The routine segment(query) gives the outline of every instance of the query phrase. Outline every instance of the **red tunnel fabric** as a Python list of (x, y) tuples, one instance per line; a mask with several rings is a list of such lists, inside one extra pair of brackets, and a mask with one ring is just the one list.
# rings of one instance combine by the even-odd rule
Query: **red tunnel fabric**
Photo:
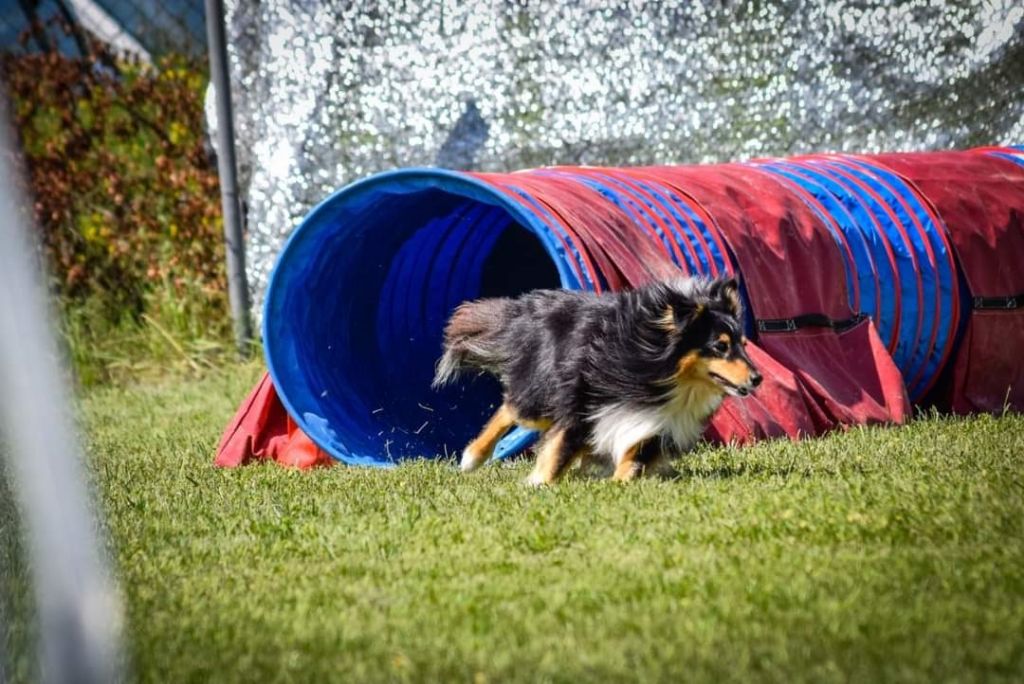
[[(506, 174), (465, 174), (522, 207), (550, 232), (553, 247), (566, 264), (563, 282), (598, 291), (630, 287), (673, 274), (739, 274), (752, 319), (750, 355), (766, 379), (752, 398), (725, 401), (705, 434), (714, 441), (745, 443), (766, 438), (814, 435), (848, 425), (906, 421), (911, 412), (904, 378), (872, 319), (861, 315), (857, 268), (851, 248), (831, 209), (803, 186), (764, 167), (770, 160), (753, 164), (629, 168), (557, 167)], [(892, 173), (919, 194), (928, 216), (947, 232), (974, 309), (963, 307), (961, 331), (947, 358), (936, 359), (941, 372), (928, 401), (957, 412), (1024, 410), (1024, 217), (1024, 166), (999, 148), (967, 152), (867, 155), (855, 158)], [(290, 418), (270, 378), (265, 374), (226, 429), (215, 462), (226, 468), (262, 458), (301, 468), (334, 463)], [(840, 157), (817, 156), (836, 174), (855, 171), (884, 190), (890, 186)], [(846, 224), (872, 218), (852, 209), (841, 217)], [(905, 224), (922, 231), (924, 224), (908, 212)], [(935, 348), (933, 330), (920, 345), (925, 352)], [(890, 315), (876, 304), (873, 315)]]
[(975, 153), (953, 152), (888, 154), (869, 156), (873, 161), (884, 165), (913, 183), (934, 207), (947, 226), (968, 288), (973, 306), (952, 365), (940, 386), (941, 402), (957, 413), (1000, 412), (1006, 407), (1024, 411), (1024, 362), (1021, 351), (1024, 340), (1024, 301), (1016, 301), (1024, 291), (1024, 167), (1006, 159), (979, 152)]
[[(700, 167), (662, 167), (661, 171), (674, 177), (714, 218), (736, 259), (748, 287), (751, 308), (759, 320), (790, 320), (807, 315), (822, 315), (836, 322), (854, 318), (844, 276), (847, 267), (842, 249), (831, 231), (792, 186), (750, 166), (725, 165)], [(910, 412), (902, 379), (870, 321), (865, 321), (842, 333), (825, 328), (758, 334), (758, 345), (794, 375), (806, 405), (805, 410), (817, 434), (841, 425), (903, 421)], [(798, 407), (775, 399), (767, 405), (770, 415), (792, 414)], [(766, 396), (758, 393), (757, 403), (765, 403)]]
[(611, 272), (617, 274), (616, 283), (626, 286), (636, 286), (657, 278), (669, 277), (678, 273), (666, 248), (650, 238), (645, 232), (636, 230), (637, 222), (625, 210), (604, 200), (598, 191), (560, 176), (521, 173), (496, 178), (496, 173), (488, 178), (504, 186), (506, 181), (524, 189), (551, 209), (562, 221), (575, 228), (590, 253), (603, 255), (602, 262), (611, 265)]
[(285, 466), (304, 469), (335, 464), (334, 460), (313, 444), (311, 440), (296, 427), (282, 404), (272, 383), (269, 374), (265, 372), (247, 397), (242, 403), (221, 437), (214, 464), (219, 467), (235, 467), (255, 461), (270, 460)]
[(764, 381), (750, 401), (727, 398), (713, 418), (704, 436), (713, 442), (746, 444), (763, 439), (785, 437), (796, 439), (818, 433), (818, 423), (806, 402), (799, 382), (792, 372), (754, 343), (748, 343), (748, 352), (752, 360), (764, 377)]

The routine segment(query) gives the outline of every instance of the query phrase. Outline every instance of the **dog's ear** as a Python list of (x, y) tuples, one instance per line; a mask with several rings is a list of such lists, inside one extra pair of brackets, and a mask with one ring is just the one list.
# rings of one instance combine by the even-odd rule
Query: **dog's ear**
[(742, 318), (742, 301), (740, 293), (738, 280), (734, 277), (729, 278), (716, 281), (713, 290), (713, 296), (721, 302), (723, 307), (736, 318)]
[(690, 301), (685, 302), (676, 302), (672, 304), (671, 309), (674, 329), (681, 332), (692, 326), (695, 323), (704, 315), (707, 310), (706, 304)]

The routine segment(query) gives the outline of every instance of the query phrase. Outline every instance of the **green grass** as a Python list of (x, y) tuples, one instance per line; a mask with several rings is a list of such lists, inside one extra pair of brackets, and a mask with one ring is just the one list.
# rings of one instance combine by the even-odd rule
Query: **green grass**
[(536, 492), (522, 485), (529, 464), (494, 467), (462, 477), (450, 465), (422, 462), (387, 471), (337, 467), (304, 474), (266, 465), (221, 472), (210, 465), (219, 432), (259, 370), (252, 365), (161, 385), (93, 390), (82, 402), (83, 417), (126, 600), (134, 672), (145, 681), (790, 681), (1020, 681), (1024, 676), (1024, 418), (923, 419), (899, 429), (860, 429), (798, 444), (776, 442), (745, 449), (704, 449), (682, 461), (682, 481), (621, 484), (571, 477), (556, 488)]
[(230, 322), (220, 306), (227, 305), (220, 299), (202, 295), (196, 283), (188, 284), (190, 295), (181, 297), (166, 283), (152, 283), (150, 291), (141, 295), (146, 310), (136, 315), (120, 313), (116, 319), (111, 303), (98, 296), (82, 302), (66, 301), (59, 309), (61, 339), (78, 385), (88, 387), (108, 384), (121, 385), (142, 380), (158, 382), (169, 374), (198, 376), (220, 367), (236, 353), (231, 340)]

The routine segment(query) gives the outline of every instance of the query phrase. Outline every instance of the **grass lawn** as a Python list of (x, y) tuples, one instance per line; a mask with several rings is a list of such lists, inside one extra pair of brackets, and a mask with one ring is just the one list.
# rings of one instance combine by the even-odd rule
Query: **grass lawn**
[(221, 472), (211, 467), (212, 453), (223, 425), (259, 371), (247, 365), (196, 380), (91, 392), (83, 400), (84, 421), (125, 595), (134, 672), (144, 681), (634, 681), (767, 680), (863, 681), (1016, 680), (1024, 679), (1024, 417), (929, 418), (899, 429), (862, 429), (796, 444), (776, 442), (745, 449), (705, 449), (681, 462), (683, 480), (627, 485), (571, 477), (555, 488), (536, 492), (522, 485), (528, 463), (494, 467), (462, 477), (450, 465), (424, 462), (386, 471), (337, 467), (304, 474), (266, 465)]

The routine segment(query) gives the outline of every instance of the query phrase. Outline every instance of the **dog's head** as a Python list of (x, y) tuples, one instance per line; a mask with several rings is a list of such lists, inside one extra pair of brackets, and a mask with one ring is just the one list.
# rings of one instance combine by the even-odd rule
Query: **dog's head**
[(703, 383), (731, 396), (747, 397), (763, 380), (745, 350), (746, 341), (742, 327), (743, 312), (738, 282), (733, 278), (710, 281), (686, 280), (667, 284), (664, 295), (667, 302), (662, 321), (663, 327), (669, 331), (675, 343), (676, 369), (674, 380), (679, 383)]

